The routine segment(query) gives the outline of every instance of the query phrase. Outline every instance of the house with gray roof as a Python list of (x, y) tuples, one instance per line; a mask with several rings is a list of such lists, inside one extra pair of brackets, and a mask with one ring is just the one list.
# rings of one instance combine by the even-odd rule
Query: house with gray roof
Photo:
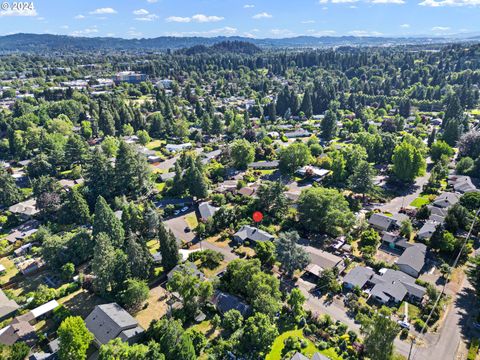
[(371, 297), (384, 304), (398, 304), (406, 298), (417, 303), (421, 301), (426, 292), (426, 289), (416, 284), (414, 278), (400, 271), (389, 269), (382, 269), (379, 275), (375, 274), (369, 281), (373, 286), (369, 292)]
[(368, 221), (369, 224), (374, 228), (380, 231), (389, 231), (396, 226), (396, 220), (392, 217), (379, 213), (375, 213), (370, 216), (370, 217)]
[(357, 266), (346, 275), (343, 280), (344, 288), (351, 289), (358, 287), (363, 290), (376, 300), (385, 304), (395, 304), (401, 302), (406, 298), (415, 302), (420, 302), (425, 294), (426, 289), (416, 284), (414, 278), (401, 271), (389, 269), (384, 269), (380, 270), (380, 274), (376, 274), (372, 269), (365, 267)]
[(401, 271), (413, 277), (418, 278), (419, 275), (425, 264), (425, 261), (427, 249), (426, 245), (422, 243), (416, 243), (414, 244), (410, 244), (404, 251), (401, 256), (397, 259), (396, 264)]
[(19, 307), (19, 305), (13, 300), (9, 299), (1, 289), (0, 290), (0, 321), (3, 320), (15, 312), (16, 312)]
[(427, 221), (417, 233), (417, 237), (420, 239), (425, 240), (429, 240), (432, 236), (435, 231), (438, 224), (437, 222)]
[(348, 273), (344, 276), (343, 281), (344, 286), (348, 289), (352, 289), (356, 287), (362, 289), (373, 276), (375, 274), (374, 270), (368, 267), (358, 266), (354, 268)]
[(448, 184), (453, 187), (455, 191), (463, 194), (464, 193), (473, 192), (478, 191), (477, 187), (474, 185), (472, 181), (470, 176), (458, 175), (450, 175), (448, 178)]
[(199, 204), (198, 209), (200, 215), (200, 219), (204, 221), (205, 221), (214, 216), (214, 214), (220, 209), (217, 207), (213, 207), (210, 203), (206, 202), (203, 202)]
[(214, 294), (211, 300), (211, 303), (216, 306), (217, 309), (222, 315), (231, 310), (236, 310), (240, 312), (244, 317), (248, 316), (251, 312), (251, 307), (236, 296), (217, 290)]
[(249, 164), (248, 165), (249, 168), (254, 169), (274, 169), (278, 168), (279, 164), (279, 162), (278, 160), (275, 160), (271, 161), (263, 161), (253, 162)]
[(134, 343), (144, 331), (144, 330), (138, 323), (136, 319), (131, 316), (128, 312), (116, 303), (108, 303), (110, 304), (97, 305), (85, 320), (86, 327), (95, 337), (94, 343), (99, 347), (102, 345), (106, 344), (111, 340), (118, 338), (129, 343)]
[(238, 244), (242, 244), (246, 241), (257, 242), (273, 241), (274, 236), (265, 231), (259, 229), (255, 227), (248, 225), (243, 225), (234, 235), (234, 241)]
[(407, 239), (399, 235), (393, 233), (387, 232), (382, 232), (382, 245), (387, 248), (392, 250), (403, 251), (410, 246)]
[(444, 208), (448, 208), (454, 205), (458, 202), (460, 197), (457, 194), (449, 192), (444, 192), (438, 196), (432, 204), (433, 205), (437, 207)]

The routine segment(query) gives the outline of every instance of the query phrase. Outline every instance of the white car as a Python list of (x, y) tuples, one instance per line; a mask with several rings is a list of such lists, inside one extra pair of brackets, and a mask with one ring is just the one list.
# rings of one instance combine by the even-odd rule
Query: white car
[(400, 326), (400, 327), (404, 328), (408, 330), (410, 330), (410, 324), (408, 322), (400, 320), (397, 321), (397, 322)]

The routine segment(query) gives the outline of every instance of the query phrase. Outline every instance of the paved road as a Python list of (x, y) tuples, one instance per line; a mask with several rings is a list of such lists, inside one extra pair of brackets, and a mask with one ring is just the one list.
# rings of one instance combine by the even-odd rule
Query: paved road
[(407, 190), (403, 196), (399, 196), (394, 198), (389, 202), (381, 205), (377, 207), (379, 209), (384, 212), (398, 213), (402, 206), (406, 207), (414, 200), (419, 196), (422, 190), (423, 186), (427, 183), (430, 176), (430, 172), (428, 172), (422, 176), (417, 178), (414, 184)]
[(181, 240), (184, 242), (191, 242), (195, 238), (195, 234), (193, 231), (185, 232), (185, 228), (189, 226), (184, 217), (188, 215), (193, 211), (189, 211), (178, 216), (165, 221), (165, 225), (172, 231), (176, 238)]

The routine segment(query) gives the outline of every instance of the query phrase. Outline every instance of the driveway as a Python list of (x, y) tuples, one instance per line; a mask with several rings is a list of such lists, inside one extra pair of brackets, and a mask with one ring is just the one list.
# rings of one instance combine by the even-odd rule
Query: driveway
[(188, 227), (188, 223), (186, 221), (184, 217), (195, 211), (194, 210), (187, 213), (182, 214), (176, 217), (169, 219), (164, 222), (167, 227), (171, 230), (177, 239), (183, 242), (189, 242), (193, 241), (195, 237), (195, 233), (193, 231), (185, 232), (185, 228)]

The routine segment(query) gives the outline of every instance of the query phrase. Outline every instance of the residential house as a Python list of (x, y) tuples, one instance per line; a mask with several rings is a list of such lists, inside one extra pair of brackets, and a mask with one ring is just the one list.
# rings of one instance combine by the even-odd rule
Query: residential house
[(311, 136), (311, 133), (309, 131), (302, 129), (284, 133), (284, 136), (288, 138), (296, 138), (307, 137)]
[(220, 208), (216, 207), (213, 206), (207, 202), (203, 202), (199, 204), (198, 208), (200, 215), (200, 219), (204, 221), (205, 221), (214, 216), (214, 215), (219, 209)]
[(34, 327), (32, 324), (37, 320), (44, 317), (52, 312), (56, 308), (60, 305), (58, 303), (55, 299), (48, 302), (24, 314), (14, 318), (11, 323), (0, 330), (0, 344), (11, 345), (18, 341), (25, 341), (29, 346), (33, 345), (33, 342), (36, 338), (36, 332)]
[(396, 264), (401, 271), (417, 279), (425, 264), (425, 261), (427, 249), (426, 245), (422, 243), (416, 243), (414, 244), (410, 244), (403, 252), (401, 256), (397, 259)]
[(429, 240), (432, 236), (435, 231), (438, 224), (437, 222), (427, 221), (417, 233), (417, 235), (418, 239), (425, 240)]
[(329, 252), (322, 250), (316, 248), (311, 246), (302, 246), (309, 255), (310, 259), (310, 264), (305, 268), (306, 272), (316, 277), (320, 277), (324, 270), (329, 269), (338, 268), (341, 273), (345, 268), (343, 259), (340, 257)]
[(373, 214), (372, 214), (368, 221), (368, 222), (371, 226), (377, 230), (381, 231), (385, 231), (387, 232), (391, 230), (397, 226), (397, 222), (393, 217), (389, 216), (379, 213), (375, 213)]
[(253, 162), (249, 164), (248, 165), (249, 168), (256, 170), (264, 169), (266, 170), (270, 170), (278, 168), (279, 164), (279, 162), (278, 160), (275, 160), (271, 161), (263, 161)]
[(27, 200), (13, 205), (9, 207), (9, 211), (12, 213), (17, 214), (25, 218), (28, 218), (38, 213), (39, 211), (36, 207), (36, 200), (33, 198)]
[(251, 307), (236, 296), (216, 290), (211, 300), (211, 303), (216, 306), (217, 309), (222, 315), (231, 310), (236, 310), (240, 312), (244, 318), (251, 314)]
[(144, 330), (130, 314), (116, 303), (108, 303), (110, 304), (97, 305), (85, 320), (85, 324), (89, 331), (93, 334), (95, 338), (94, 342), (99, 347), (102, 345), (106, 344), (111, 340), (118, 338), (129, 343), (135, 342), (144, 331)]
[(198, 268), (193, 262), (184, 262), (186, 263), (176, 265), (167, 275), (167, 279), (170, 280), (172, 279), (174, 274), (179, 271), (183, 271), (181, 270), (187, 269), (194, 275), (201, 279), (205, 279), (205, 276)]
[(448, 184), (454, 188), (455, 192), (457, 192), (462, 194), (465, 193), (478, 191), (477, 187), (474, 185), (470, 177), (469, 176), (455, 175), (450, 175), (448, 178)]
[(377, 301), (386, 304), (395, 304), (399, 303), (405, 299), (416, 302), (420, 302), (425, 294), (426, 289), (416, 284), (414, 278), (400, 271), (389, 269), (381, 269), (379, 276), (370, 268), (358, 266), (353, 269), (344, 277), (343, 282), (345, 288), (350, 289), (357, 287), (363, 290)]
[(304, 355), (299, 352), (296, 352), (291, 358), (290, 360), (330, 360), (330, 358), (318, 352), (313, 354), (314, 355), (310, 358)]
[(410, 246), (407, 239), (399, 235), (392, 233), (384, 231), (383, 233), (382, 231), (382, 245), (390, 250), (403, 251), (408, 247)]
[(457, 194), (449, 192), (445, 192), (441, 194), (433, 201), (432, 205), (442, 208), (448, 208), (454, 205), (458, 202), (460, 197)]
[(190, 143), (184, 143), (182, 144), (167, 144), (165, 147), (167, 151), (174, 153), (182, 151), (186, 149), (190, 149), (192, 146), (192, 144)]
[(295, 171), (297, 172), (294, 172), (301, 177), (310, 178), (317, 182), (321, 182), (330, 172), (330, 170), (323, 169), (313, 166), (305, 166)]
[(30, 220), (15, 228), (14, 228), (6, 238), (9, 243), (15, 243), (16, 241), (23, 240), (38, 231), (38, 228), (40, 224), (41, 223), (36, 220)]
[(248, 225), (243, 225), (234, 235), (234, 241), (238, 244), (242, 244), (246, 241), (257, 242), (273, 241), (274, 236), (265, 231), (259, 229), (255, 227)]
[(12, 314), (18, 310), (19, 306), (14, 300), (9, 299), (1, 289), (0, 290), (0, 321), (1, 321), (8, 317)]

